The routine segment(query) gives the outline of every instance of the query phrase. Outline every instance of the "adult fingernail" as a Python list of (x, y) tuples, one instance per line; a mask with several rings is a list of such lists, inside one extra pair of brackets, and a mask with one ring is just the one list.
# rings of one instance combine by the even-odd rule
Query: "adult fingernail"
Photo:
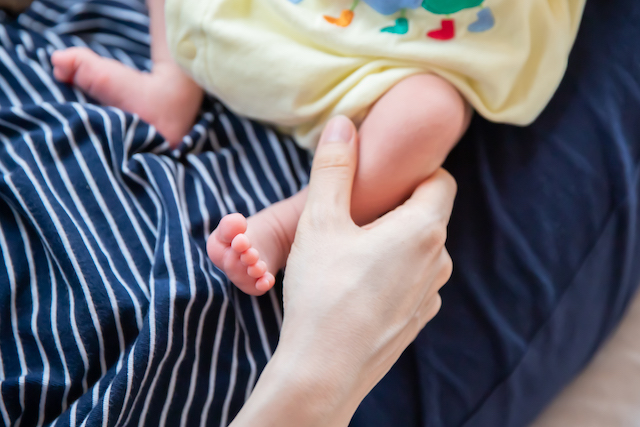
[(354, 127), (351, 121), (346, 117), (341, 115), (333, 118), (329, 121), (322, 135), (322, 142), (326, 143), (329, 142), (340, 142), (347, 143), (351, 141), (354, 135)]

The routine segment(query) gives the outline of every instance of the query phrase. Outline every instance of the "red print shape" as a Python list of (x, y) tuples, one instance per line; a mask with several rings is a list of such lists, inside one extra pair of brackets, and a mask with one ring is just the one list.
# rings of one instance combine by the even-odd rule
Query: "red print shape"
[(427, 33), (427, 36), (433, 39), (440, 40), (452, 40), (455, 36), (455, 29), (454, 20), (450, 19), (443, 19), (441, 22), (441, 28), (436, 30), (431, 31)]

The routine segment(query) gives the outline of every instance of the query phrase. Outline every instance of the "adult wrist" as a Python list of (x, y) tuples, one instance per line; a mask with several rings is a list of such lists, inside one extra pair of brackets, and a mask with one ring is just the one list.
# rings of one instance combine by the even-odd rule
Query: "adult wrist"
[(250, 398), (232, 424), (233, 427), (250, 426), (254, 427), (273, 426), (326, 427), (346, 427), (363, 397), (356, 392), (356, 385), (353, 378), (341, 372), (329, 371), (330, 366), (318, 362), (320, 358), (310, 357), (294, 348), (289, 349), (285, 346), (279, 346), (263, 372)]

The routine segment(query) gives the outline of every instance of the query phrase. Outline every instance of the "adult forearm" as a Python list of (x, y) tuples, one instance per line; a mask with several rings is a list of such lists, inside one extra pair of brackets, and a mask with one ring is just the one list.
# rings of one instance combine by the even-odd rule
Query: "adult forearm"
[(231, 425), (233, 427), (249, 426), (254, 427), (286, 426), (307, 427), (342, 427), (348, 425), (363, 396), (354, 391), (354, 387), (349, 380), (345, 380), (345, 375), (338, 372), (327, 373), (327, 366), (321, 366), (316, 362), (283, 349), (278, 349), (265, 369), (249, 399)]

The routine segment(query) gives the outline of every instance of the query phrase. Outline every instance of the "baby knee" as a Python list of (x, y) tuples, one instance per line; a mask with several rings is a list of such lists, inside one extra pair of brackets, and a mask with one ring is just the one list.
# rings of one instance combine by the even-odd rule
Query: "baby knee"
[(453, 85), (443, 78), (434, 74), (420, 74), (409, 77), (398, 84), (394, 89), (400, 92), (400, 96), (409, 101), (407, 105), (411, 112), (407, 115), (421, 121), (428, 131), (439, 133), (456, 141), (460, 138), (468, 126), (472, 113), (470, 105), (461, 94)]

